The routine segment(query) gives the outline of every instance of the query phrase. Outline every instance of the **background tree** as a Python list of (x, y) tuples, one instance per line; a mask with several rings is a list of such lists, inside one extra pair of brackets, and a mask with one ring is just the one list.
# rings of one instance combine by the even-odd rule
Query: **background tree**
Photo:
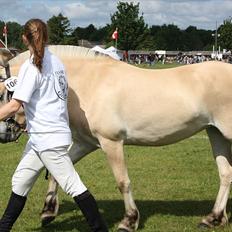
[(109, 33), (110, 30), (109, 25), (106, 25), (106, 26), (98, 28), (98, 29), (93, 36), (93, 41), (102, 41), (100, 42), (105, 43), (107, 40)]
[(197, 32), (202, 42), (203, 46), (201, 49), (202, 50), (212, 50), (212, 47), (214, 42), (214, 38), (212, 36), (213, 30), (208, 30), (198, 29)]
[(135, 4), (126, 2), (119, 2), (117, 6), (117, 10), (111, 17), (111, 21), (109, 38), (111, 39), (111, 36), (113, 32), (117, 27), (118, 29), (118, 35), (119, 33), (118, 42), (118, 48), (124, 50), (132, 50), (141, 49), (145, 48), (151, 39), (149, 36), (149, 32), (147, 24), (145, 24), (144, 20), (143, 15), (139, 16), (139, 3)]
[(105, 42), (107, 39), (109, 32), (109, 26), (105, 26), (103, 27), (97, 28), (92, 24), (91, 24), (86, 27), (77, 27), (73, 30), (72, 35), (72, 37), (75, 42), (79, 40), (87, 40), (93, 42), (97, 42), (103, 44), (105, 44)]
[(200, 30), (193, 26), (188, 26), (185, 30), (181, 30), (175, 25), (171, 24), (167, 25), (165, 24), (161, 26), (158, 26), (154, 25), (150, 27), (150, 32), (153, 39), (153, 48), (155, 49), (170, 50), (180, 50), (184, 51), (199, 50), (210, 50), (212, 49), (213, 39), (212, 35), (213, 31), (209, 30)]
[(3, 33), (4, 23), (5, 25), (4, 21), (1, 21), (0, 19), (0, 39), (3, 40), (4, 39), (3, 37)]
[(203, 49), (204, 46), (197, 28), (194, 26), (190, 26), (186, 28), (184, 32), (183, 30), (183, 36), (182, 40), (184, 41), (182, 48), (182, 50), (187, 51), (190, 49), (190, 50), (194, 50), (198, 51)]
[(26, 48), (23, 43), (22, 40), (22, 35), (23, 27), (19, 24), (15, 22), (9, 22), (7, 23), (8, 39), (8, 47), (10, 47), (17, 48), (21, 50), (25, 50)]
[[(11, 48), (16, 48), (22, 50), (26, 49), (22, 42), (21, 35), (22, 37), (22, 31), (23, 27), (19, 24), (15, 22), (6, 22), (7, 28), (7, 37), (8, 47)], [(5, 23), (2, 21), (0, 21), (0, 38), (5, 44), (5, 38), (3, 36), (3, 30)]]
[(180, 29), (175, 25), (171, 24), (167, 25), (165, 24), (161, 26), (153, 26), (150, 28), (151, 34), (153, 38), (154, 49), (169, 50), (182, 50), (183, 46), (182, 38), (182, 33)]
[(90, 40), (88, 41), (93, 41), (91, 37), (94, 35), (92, 34), (95, 34), (97, 30), (93, 24), (91, 24), (85, 28), (79, 27), (76, 28), (73, 32), (73, 36), (74, 36), (79, 39)]
[(49, 43), (52, 44), (63, 44), (63, 45), (68, 44), (72, 44), (76, 41), (73, 41), (73, 38), (71, 34), (72, 30), (70, 26), (70, 22), (68, 18), (63, 16), (61, 13), (57, 15), (59, 16), (53, 16), (47, 21), (49, 36)]
[(220, 47), (228, 50), (232, 50), (232, 26), (231, 19), (228, 19), (224, 21), (224, 24), (219, 27), (218, 31), (220, 34), (219, 41), (219, 45), (222, 46)]

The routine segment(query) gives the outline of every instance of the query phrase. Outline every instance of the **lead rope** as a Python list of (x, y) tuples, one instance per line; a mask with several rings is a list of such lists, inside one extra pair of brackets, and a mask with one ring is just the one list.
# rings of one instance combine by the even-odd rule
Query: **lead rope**
[(7, 76), (6, 80), (7, 79), (11, 77), (11, 75), (9, 63), (5, 68), (6, 78)]
[(49, 174), (48, 168), (47, 170), (46, 168), (45, 180), (48, 180)]

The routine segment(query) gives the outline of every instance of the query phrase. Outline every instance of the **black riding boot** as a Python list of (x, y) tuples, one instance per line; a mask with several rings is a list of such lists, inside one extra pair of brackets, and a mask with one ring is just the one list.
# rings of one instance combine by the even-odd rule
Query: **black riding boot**
[(20, 196), (12, 192), (6, 209), (1, 219), (0, 220), (0, 232), (9, 232), (11, 229), (13, 225), (22, 211), (23, 209), (27, 198), (25, 197)]
[(96, 202), (94, 198), (91, 193), (88, 190), (83, 193), (73, 198), (79, 207), (87, 221), (90, 227), (92, 232), (108, 232), (107, 226), (106, 225), (101, 216)]

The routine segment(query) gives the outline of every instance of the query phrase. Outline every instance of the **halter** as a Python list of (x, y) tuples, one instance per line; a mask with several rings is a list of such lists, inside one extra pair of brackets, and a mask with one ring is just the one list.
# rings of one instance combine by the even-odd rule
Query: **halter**
[[(3, 82), (10, 78), (11, 76), (10, 68), (9, 63), (5, 68), (5, 74), (6, 78), (5, 78), (1, 76), (0, 78), (0, 82)], [(6, 91), (3, 97), (3, 99), (5, 103), (9, 102), (12, 98), (13, 93), (14, 92), (10, 91), (6, 88)]]
[[(23, 125), (21, 125), (17, 122), (15, 120), (15, 116), (13, 116), (3, 120), (5, 124), (4, 126), (5, 128), (5, 132), (0, 133), (0, 142), (5, 143), (9, 142), (16, 141), (22, 133), (22, 131)], [(8, 90), (7, 87), (2, 97), (2, 100), (4, 103), (8, 103), (12, 98), (13, 92)], [(6, 78), (5, 78), (1, 76), (0, 78), (0, 82), (4, 82), (11, 77), (10, 68), (9, 63), (5, 68), (5, 74)]]

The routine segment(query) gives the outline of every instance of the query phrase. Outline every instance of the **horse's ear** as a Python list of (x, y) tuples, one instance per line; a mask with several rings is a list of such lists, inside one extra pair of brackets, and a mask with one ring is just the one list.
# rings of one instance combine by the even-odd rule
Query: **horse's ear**
[(8, 61), (14, 57), (14, 55), (10, 52), (11, 51), (5, 48), (0, 48), (0, 66), (6, 67), (8, 65)]

